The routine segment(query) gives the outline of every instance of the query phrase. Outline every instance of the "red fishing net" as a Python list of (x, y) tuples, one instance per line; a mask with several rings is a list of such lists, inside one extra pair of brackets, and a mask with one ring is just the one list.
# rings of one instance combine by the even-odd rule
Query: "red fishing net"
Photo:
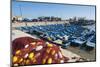
[(60, 50), (59, 46), (56, 45), (48, 42), (46, 42), (42, 40), (36, 39), (30, 38), (32, 37), (23, 37), (15, 39), (12, 43), (12, 53), (13, 55), (12, 60), (13, 66), (25, 65), (40, 64), (47, 64), (60, 63), (64, 63), (68, 61), (70, 59), (68, 57), (64, 57), (62, 54), (61, 50)]

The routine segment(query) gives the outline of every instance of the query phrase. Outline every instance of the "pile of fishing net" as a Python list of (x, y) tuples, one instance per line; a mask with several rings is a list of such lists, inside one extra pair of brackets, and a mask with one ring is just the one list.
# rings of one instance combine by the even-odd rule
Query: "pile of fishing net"
[(29, 37), (22, 37), (18, 38), (17, 37), (14, 41), (13, 39), (12, 46), (12, 62), (13, 66), (27, 65), (40, 64), (49, 64), (62, 63), (66, 63), (69, 59), (69, 58), (64, 56), (61, 51), (59, 47), (59, 46), (56, 45), (48, 42), (46, 42), (42, 40), (36, 39)]

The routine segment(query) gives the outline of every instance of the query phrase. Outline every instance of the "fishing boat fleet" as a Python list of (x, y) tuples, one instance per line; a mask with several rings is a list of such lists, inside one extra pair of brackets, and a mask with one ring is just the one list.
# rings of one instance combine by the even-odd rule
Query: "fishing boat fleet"
[[(69, 24), (50, 24), (48, 25), (41, 25), (33, 26), (35, 25), (31, 26), (28, 26), (16, 27), (16, 29), (20, 30), (29, 34), (34, 35), (42, 39), (50, 42), (62, 47), (63, 48), (65, 48), (63, 49), (70, 47), (68, 46), (79, 47), (81, 49), (83, 49), (87, 51), (90, 51), (94, 49), (95, 48), (96, 40), (96, 34), (95, 29), (87, 28), (88, 26), (87, 24), (87, 27), (81, 26), (83, 25)], [(96, 24), (91, 25), (94, 26), (93, 28), (95, 28), (95, 25)]]

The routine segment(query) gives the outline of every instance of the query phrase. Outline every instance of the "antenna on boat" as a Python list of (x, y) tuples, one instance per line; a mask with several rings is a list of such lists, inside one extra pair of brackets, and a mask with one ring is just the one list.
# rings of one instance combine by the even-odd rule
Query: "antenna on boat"
[[(21, 18), (23, 16), (22, 11), (22, 7), (23, 6), (19, 5), (20, 11)], [(25, 22), (25, 26), (27, 26), (27, 22)]]
[(22, 12), (21, 5), (19, 5), (21, 17), (22, 17)]

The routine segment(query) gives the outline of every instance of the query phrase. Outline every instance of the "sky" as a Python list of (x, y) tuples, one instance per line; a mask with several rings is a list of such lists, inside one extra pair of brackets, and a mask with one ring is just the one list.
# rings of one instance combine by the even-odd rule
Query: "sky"
[(94, 21), (95, 17), (95, 6), (87, 6), (77, 5), (65, 4), (61, 4), (47, 3), (42, 3), (30, 2), (26, 2), (12, 1), (12, 16), (21, 16), (21, 12), (22, 13), (22, 17), (27, 18), (31, 18), (29, 19), (36, 18), (42, 16), (50, 16), (61, 17), (63, 19), (68, 19), (76, 16), (77, 17), (86, 17), (88, 19), (93, 19)]

